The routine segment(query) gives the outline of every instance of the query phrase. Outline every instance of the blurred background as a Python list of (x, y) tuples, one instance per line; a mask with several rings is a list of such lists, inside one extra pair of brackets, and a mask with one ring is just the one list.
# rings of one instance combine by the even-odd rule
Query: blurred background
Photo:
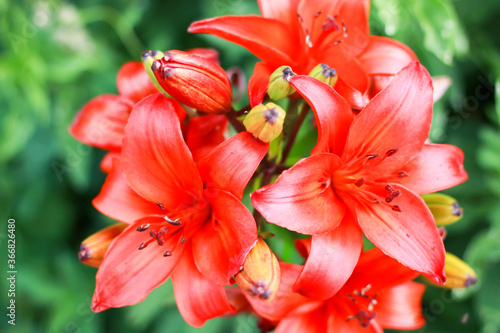
[[(254, 318), (248, 315), (211, 320), (201, 329), (189, 328), (177, 311), (170, 282), (157, 289), (143, 302), (135, 306), (94, 314), (89, 307), (94, 287), (96, 269), (80, 264), (77, 257), (80, 242), (90, 234), (113, 222), (93, 209), (91, 201), (98, 193), (105, 177), (98, 167), (104, 153), (79, 143), (68, 134), (68, 127), (76, 113), (90, 99), (102, 93), (116, 93), (116, 75), (123, 62), (139, 59), (144, 49), (184, 49), (210, 46), (219, 50), (223, 68), (240, 65), (249, 77), (256, 59), (244, 49), (212, 37), (189, 35), (186, 30), (191, 21), (220, 15), (259, 13), (255, 0), (124, 1), (120, 0), (79, 2), (70, 0), (12, 1), (0, 0), (0, 213), (1, 311), (0, 330), (11, 332), (220, 332), (257, 332)], [(448, 291), (430, 286), (426, 292), (423, 308), (428, 325), (419, 332), (500, 332), (500, 37), (500, 2), (495, 0), (372, 0), (371, 34), (390, 36), (410, 46), (433, 76), (446, 75), (452, 79), (452, 86), (435, 107), (431, 139), (435, 142), (455, 144), (465, 151), (465, 165), (470, 177), (466, 183), (446, 192), (458, 199), (465, 212), (464, 220), (448, 228), (447, 250), (466, 260), (477, 271), (479, 284), (467, 290)], [(7, 324), (7, 219), (16, 219), (16, 327)], [(299, 260), (286, 231), (270, 227), (279, 236), (271, 241), (272, 247), (287, 261)]]

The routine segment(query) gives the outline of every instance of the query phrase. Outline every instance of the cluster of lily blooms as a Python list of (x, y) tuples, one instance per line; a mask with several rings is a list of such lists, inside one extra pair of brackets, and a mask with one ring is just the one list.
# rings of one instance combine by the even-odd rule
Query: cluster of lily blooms
[[(142, 62), (130, 61), (123, 66), (117, 76), (118, 95), (104, 94), (87, 103), (76, 117), (69, 131), (77, 140), (108, 151), (100, 166), (108, 175), (99, 195), (92, 201), (97, 210), (120, 222), (100, 231), (83, 241), (79, 254), (80, 261), (98, 268), (92, 306), (95, 312), (139, 303), (154, 289), (171, 277), (178, 309), (188, 324), (201, 327), (208, 319), (238, 312), (254, 312), (263, 331), (276, 328), (276, 332), (382, 332), (383, 328), (409, 330), (424, 326), (420, 305), (425, 285), (412, 281), (420, 275), (429, 283), (455, 289), (475, 284), (476, 277), (472, 269), (456, 257), (445, 252), (443, 226), (459, 220), (463, 212), (454, 199), (438, 192), (466, 181), (462, 151), (455, 146), (431, 143), (428, 139), (434, 101), (433, 80), (408, 47), (392, 39), (369, 35), (369, 0), (289, 1), (259, 0), (262, 16), (226, 16), (195, 22), (188, 28), (191, 33), (208, 33), (243, 46), (260, 59), (248, 83), (249, 106), (235, 111), (233, 93), (245, 78), (236, 70), (227, 72), (219, 66), (218, 53), (211, 49), (145, 51)], [(271, 223), (295, 232), (297, 250), (305, 259), (302, 265), (282, 262), (266, 243), (265, 223)], [(317, 130), (317, 140), (311, 152), (302, 150), (303, 158), (293, 164), (288, 157), (305, 122)], [(241, 202), (245, 195), (251, 197), (252, 211)], [(363, 238), (374, 247), (364, 251)]]

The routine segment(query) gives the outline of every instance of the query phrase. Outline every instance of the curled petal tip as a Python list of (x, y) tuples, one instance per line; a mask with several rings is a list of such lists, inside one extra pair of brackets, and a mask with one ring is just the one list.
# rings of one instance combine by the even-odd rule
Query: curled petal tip
[(107, 310), (109, 307), (101, 303), (97, 295), (97, 290), (95, 295), (94, 293), (94, 295), (91, 306), (91, 310), (96, 313), (98, 313)]

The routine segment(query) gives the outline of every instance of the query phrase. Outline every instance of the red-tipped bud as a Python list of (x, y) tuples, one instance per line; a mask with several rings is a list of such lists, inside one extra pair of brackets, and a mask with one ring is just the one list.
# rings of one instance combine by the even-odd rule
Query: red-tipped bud
[(99, 267), (109, 246), (114, 239), (123, 232), (123, 230), (129, 225), (122, 223), (118, 223), (103, 229), (95, 233), (87, 238), (82, 242), (78, 256), (79, 260), (83, 263), (95, 267)]
[(264, 142), (269, 142), (277, 138), (281, 134), (286, 113), (280, 106), (270, 102), (265, 105), (261, 104), (258, 105), (253, 108), (246, 117), (243, 123), (248, 132), (252, 133), (257, 138)]
[(195, 55), (200, 56), (209, 60), (213, 62), (217, 65), (220, 65), (219, 56), (219, 54), (217, 50), (210, 48), (195, 48), (187, 50), (188, 53)]
[(231, 109), (232, 89), (229, 79), (224, 70), (213, 62), (203, 57), (186, 52), (174, 50), (165, 52), (164, 58), (154, 61), (151, 68), (158, 82), (165, 91), (180, 102), (188, 106), (207, 113), (215, 114), (226, 113)]
[(252, 249), (245, 260), (243, 268), (239, 273), (235, 275), (235, 279), (238, 284), (246, 293), (255, 298), (266, 301), (269, 301), (273, 299), (278, 289), (280, 281), (280, 270), (278, 261), (276, 257), (268, 246), (260, 237), (257, 243)]

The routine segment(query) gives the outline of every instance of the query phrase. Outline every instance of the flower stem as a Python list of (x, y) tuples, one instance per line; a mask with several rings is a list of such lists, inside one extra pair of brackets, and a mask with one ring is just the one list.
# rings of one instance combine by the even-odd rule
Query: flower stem
[(298, 133), (303, 123), (307, 116), (308, 112), (310, 108), (308, 104), (304, 103), (300, 112), (299, 116), (297, 120), (287, 141), (287, 143), (283, 151), (280, 163), (279, 164), (280, 166), (284, 166), (291, 150), (295, 142)]
[[(236, 116), (239, 117), (245, 115), (252, 109), (251, 104), (249, 104), (236, 111), (235, 112)], [(264, 103), (270, 99), (268, 95), (266, 94), (263, 99), (262, 103)]]
[[(262, 188), (264, 186), (269, 184), (274, 173), (275, 173), (276, 165), (272, 162), (266, 161), (271, 164), (269, 164), (266, 168), (265, 166), (263, 173), (264, 171), (263, 177), (261, 181), (260, 187)], [(259, 211), (258, 212), (255, 208), (254, 211), (253, 215), (256, 222), (258, 232), (262, 231), (261, 230), (262, 220), (262, 216)]]
[(235, 130), (239, 133), (246, 131), (246, 129), (242, 122), (237, 118), (237, 115), (234, 109), (232, 109), (232, 110), (226, 113), (225, 115)]

